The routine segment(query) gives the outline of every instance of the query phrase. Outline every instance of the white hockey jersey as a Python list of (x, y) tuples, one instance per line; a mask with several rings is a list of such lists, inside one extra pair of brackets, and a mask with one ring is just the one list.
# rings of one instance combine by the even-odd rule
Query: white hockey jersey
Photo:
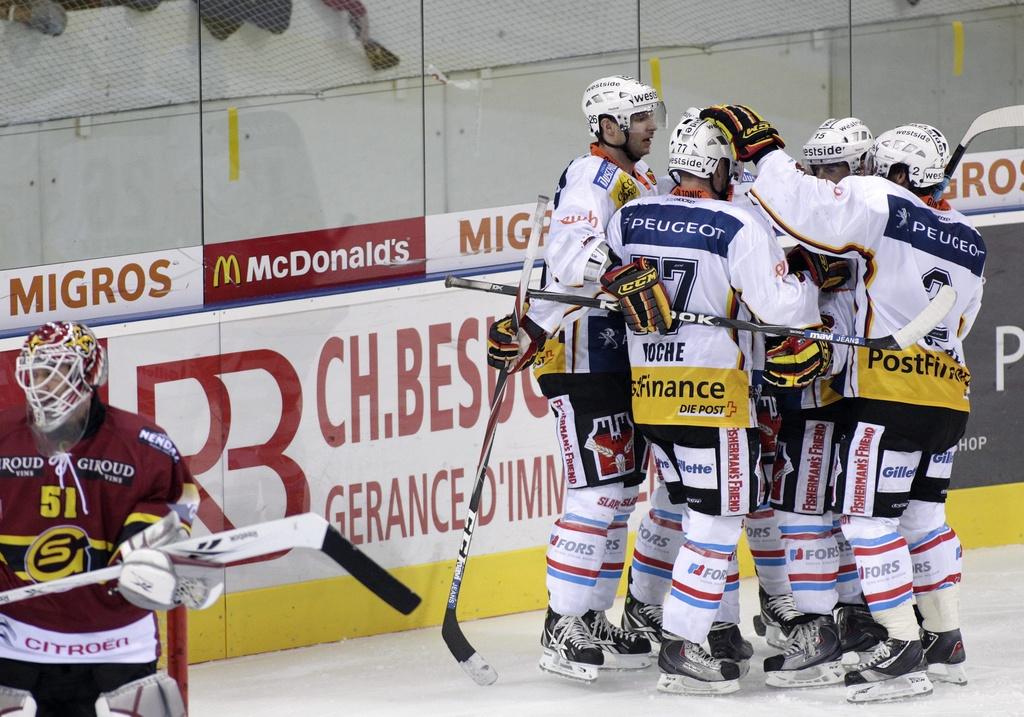
[(758, 177), (750, 194), (777, 226), (811, 250), (854, 259), (860, 273), (854, 296), (856, 334), (874, 338), (894, 333), (918, 314), (941, 285), (951, 285), (957, 292), (957, 301), (943, 323), (916, 345), (904, 351), (892, 352), (857, 348), (833, 385), (845, 395), (969, 412), (968, 392), (970, 377), (962, 345), (980, 309), (986, 248), (980, 235), (963, 215), (953, 209), (932, 207), (907, 190), (883, 178), (851, 176), (836, 184), (805, 175), (784, 152), (774, 151), (759, 162)]
[[(632, 199), (657, 194), (657, 180), (652, 170), (642, 161), (637, 162), (632, 175), (625, 173), (596, 143), (591, 145), (590, 153), (573, 160), (562, 173), (555, 196), (545, 254), (548, 281), (544, 290), (593, 297), (602, 292), (598, 282), (584, 282), (584, 271), (595, 242), (604, 239), (606, 225), (614, 212)], [(620, 314), (594, 309), (574, 309), (568, 305), (534, 300), (529, 309), (529, 317), (552, 336), (539, 354), (534, 371), (537, 376), (554, 373), (624, 372), (628, 370), (625, 341), (625, 324)]]
[[(781, 248), (764, 223), (749, 210), (722, 200), (669, 195), (639, 199), (620, 210), (607, 226), (606, 241), (625, 264), (642, 256), (657, 264), (674, 309), (800, 327), (819, 324), (817, 287), (786, 273), (787, 264)], [(727, 427), (752, 427), (756, 425), (751, 386), (754, 341), (751, 333), (694, 324), (676, 324), (667, 335), (628, 333), (634, 418), (637, 424)]]

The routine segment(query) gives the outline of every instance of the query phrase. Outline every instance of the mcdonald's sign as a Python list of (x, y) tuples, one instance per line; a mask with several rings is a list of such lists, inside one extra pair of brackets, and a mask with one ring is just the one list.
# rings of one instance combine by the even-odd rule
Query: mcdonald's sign
[(206, 305), (321, 290), (332, 287), (423, 275), (425, 271), (425, 225), (423, 217), (257, 238), (204, 246), (204, 301)]

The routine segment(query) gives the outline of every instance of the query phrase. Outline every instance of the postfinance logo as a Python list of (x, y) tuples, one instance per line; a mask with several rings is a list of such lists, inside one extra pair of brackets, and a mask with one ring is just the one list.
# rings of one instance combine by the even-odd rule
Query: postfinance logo
[(895, 352), (874, 349), (857, 352), (859, 393), (862, 397), (920, 405), (936, 406), (962, 411), (969, 410), (968, 392), (971, 375), (969, 369), (942, 351), (930, 351), (917, 346), (913, 346), (906, 350)]
[(632, 382), (631, 389), (635, 421), (640, 424), (659, 425), (689, 425), (734, 428), (748, 427), (750, 423), (749, 378), (747, 372), (737, 369), (684, 367), (680, 366), (635, 366), (632, 370)]

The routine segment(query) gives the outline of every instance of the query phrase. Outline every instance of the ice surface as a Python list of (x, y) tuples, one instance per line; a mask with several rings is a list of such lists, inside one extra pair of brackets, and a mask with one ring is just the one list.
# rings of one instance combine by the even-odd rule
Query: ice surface
[[(937, 682), (933, 695), (903, 702), (874, 705), (848, 705), (841, 686), (799, 690), (778, 690), (764, 686), (760, 660), (773, 652), (753, 631), (750, 621), (757, 604), (757, 585), (753, 579), (741, 580), (742, 630), (755, 646), (755, 657), (738, 693), (719, 697), (688, 697), (657, 693), (657, 667), (628, 672), (602, 672), (596, 684), (583, 685), (540, 672), (537, 666), (542, 615), (541, 611), (463, 623), (466, 636), (499, 673), (498, 683), (484, 688), (474, 684), (447, 652), (438, 627), (197, 665), (190, 672), (191, 717), (276, 717), (280, 715), (485, 715), (492, 716), (587, 715), (702, 717), (724, 715), (806, 717), (826, 715), (945, 717), (1024, 716), (1024, 545), (967, 551), (960, 599), (969, 684), (962, 687)], [(608, 615), (616, 621), (621, 610), (621, 599)]]

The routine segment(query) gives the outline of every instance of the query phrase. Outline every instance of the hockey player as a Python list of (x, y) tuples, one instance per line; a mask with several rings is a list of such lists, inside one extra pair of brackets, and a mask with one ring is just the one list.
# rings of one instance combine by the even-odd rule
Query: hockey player
[[(607, 311), (566, 310), (564, 303), (532, 302), (517, 336), (511, 335), (511, 316), (497, 321), (489, 329), (488, 363), (496, 368), (520, 366), (543, 345), (534, 374), (554, 413), (567, 489), (561, 517), (555, 522), (547, 550), (547, 583), (549, 602), (542, 635), (542, 670), (585, 681), (596, 679), (598, 667), (641, 668), (650, 665), (650, 643), (643, 636), (612, 625), (604, 613), (612, 606), (623, 567), (628, 525), (644, 476), (644, 439), (635, 434), (629, 404), (629, 379), (623, 318)], [(626, 76), (609, 76), (593, 81), (583, 94), (582, 109), (594, 138), (588, 153), (572, 161), (559, 178), (545, 251), (547, 290), (594, 295), (600, 291), (599, 279), (610, 263), (604, 237), (606, 223), (614, 212), (632, 199), (657, 193), (656, 177), (642, 158), (649, 153), (657, 126), (664, 126), (664, 106), (654, 89)]]
[[(766, 658), (764, 666), (767, 684), (778, 687), (799, 687), (832, 684), (843, 681), (841, 637), (832, 614), (838, 599), (838, 580), (842, 551), (834, 533), (828, 498), (834, 446), (845, 422), (841, 397), (830, 387), (831, 375), (821, 378), (799, 392), (781, 390), (775, 395), (780, 412), (779, 446), (771, 493), (771, 506), (780, 531), (780, 546), (788, 578), (783, 586), (764, 586), (770, 598), (762, 603), (762, 619), (768, 627), (786, 635), (782, 654)], [(834, 185), (852, 174), (860, 175), (873, 138), (869, 129), (858, 118), (826, 119), (802, 148), (805, 172)], [(814, 255), (798, 244), (789, 255), (790, 270), (834, 271), (832, 276), (823, 281), (819, 310), (833, 329), (845, 334), (853, 333), (852, 275), (847, 260)], [(855, 573), (843, 572), (843, 595), (860, 593)], [(849, 347), (835, 347), (832, 374), (843, 368)], [(847, 646), (851, 649), (873, 647), (879, 640), (876, 635), (861, 634), (870, 644)], [(796, 614), (780, 609), (790, 600)], [(850, 604), (842, 609), (848, 613), (857, 608)]]
[[(627, 589), (622, 617), (622, 628), (641, 632), (655, 646), (661, 645), (663, 629), (663, 604), (671, 588), (672, 566), (685, 537), (688, 516), (681, 507), (671, 502), (659, 466), (655, 465), (657, 483), (650, 500), (650, 509), (643, 515), (637, 531), (633, 554), (628, 574)], [(748, 661), (753, 654), (752, 644), (741, 635), (738, 624), (740, 618), (738, 561), (734, 555), (730, 562), (725, 589), (719, 609), (708, 636), (709, 653), (714, 657), (738, 663), (742, 676), (748, 668)], [(729, 190), (737, 194), (753, 181), (752, 175), (744, 173), (740, 183)], [(671, 190), (676, 184), (671, 175), (660, 178), (659, 187)], [(700, 108), (689, 108), (683, 116), (697, 118)]]
[[(681, 693), (728, 693), (738, 689), (739, 666), (713, 658), (702, 648), (718, 610), (745, 515), (759, 504), (763, 491), (757, 468), (759, 450), (751, 388), (753, 338), (749, 333), (693, 324), (673, 324), (670, 309), (750, 318), (802, 327), (820, 325), (815, 286), (786, 273), (786, 259), (762, 219), (727, 201), (735, 166), (725, 136), (710, 123), (685, 115), (670, 140), (669, 169), (677, 185), (669, 195), (639, 199), (620, 210), (609, 223), (605, 238), (616, 265), (600, 278), (605, 290), (617, 297), (627, 322), (633, 415), (638, 427), (650, 443), (673, 502), (688, 514), (687, 533), (672, 566), (672, 588), (663, 608), (665, 638), (659, 651), (659, 690)], [(770, 361), (765, 368), (769, 380), (804, 385), (828, 366), (831, 350), (826, 342), (776, 339), (771, 347), (789, 346), (780, 362)]]
[[(950, 148), (942, 133), (924, 124), (903, 125), (876, 138), (868, 155), (868, 177), (849, 177), (835, 186), (797, 172), (773, 126), (748, 108), (734, 105), (709, 108), (702, 114), (724, 127), (738, 157), (756, 162), (760, 172), (751, 193), (775, 222), (808, 249), (854, 260), (858, 268), (856, 328), (864, 336), (880, 336), (899, 329), (925, 306), (929, 293), (949, 284), (957, 291), (957, 301), (945, 321), (918, 344), (898, 353), (857, 349), (837, 383), (848, 398), (850, 427), (840, 442), (833, 509), (841, 514), (842, 531), (853, 549), (864, 594), (873, 617), (887, 630), (888, 638), (845, 679), (850, 701), (865, 701), (926, 694), (933, 688), (925, 670), (942, 679), (961, 681), (964, 655), (959, 629), (958, 605), (961, 553), (959, 542), (945, 521), (944, 504), (954, 447), (964, 431), (969, 413), (969, 373), (962, 346), (980, 307), (986, 250), (981, 237), (964, 216), (931, 197), (941, 183)], [(920, 633), (910, 600), (915, 595), (923, 620)]]
[(20, 708), (43, 717), (94, 715), (98, 699), (111, 711), (132, 708), (132, 714), (162, 717), (184, 715), (176, 685), (164, 675), (155, 675), (159, 644), (154, 609), (167, 609), (182, 603), (197, 608), (220, 590), (205, 591), (207, 583), (187, 584), (154, 546), (182, 539), (198, 505), (198, 491), (174, 444), (160, 428), (139, 416), (104, 404), (96, 391), (106, 380), (106, 352), (87, 327), (74, 321), (45, 324), (28, 335), (17, 359), (16, 377), (28, 404), (0, 411), (0, 578), (0, 590), (50, 580), (124, 561), (119, 585), (93, 585), (0, 607), (0, 714)]

